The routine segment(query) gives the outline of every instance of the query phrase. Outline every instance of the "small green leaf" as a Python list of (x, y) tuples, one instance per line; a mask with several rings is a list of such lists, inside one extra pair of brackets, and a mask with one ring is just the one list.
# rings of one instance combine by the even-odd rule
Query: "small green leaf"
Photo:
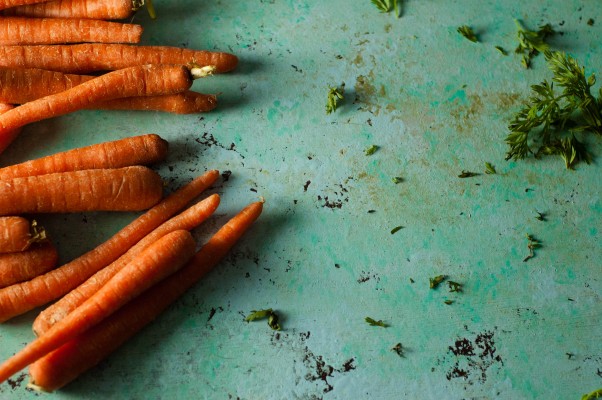
[(485, 173), (488, 174), (495, 174), (497, 173), (495, 168), (491, 163), (487, 162), (485, 164)]
[(388, 325), (384, 322), (382, 320), (378, 320), (378, 321), (370, 317), (366, 317), (365, 320), (369, 325), (374, 326), (384, 327), (388, 327)]
[(457, 28), (457, 32), (458, 32), (467, 39), (473, 42), (478, 42), (478, 39), (475, 34), (471, 27), (470, 27), (466, 25), (463, 25)]
[(508, 54), (506, 50), (503, 47), (499, 46), (495, 46), (495, 49), (499, 51), (502, 55), (506, 56)]
[(345, 84), (343, 83), (338, 87), (329, 86), (327, 96), (326, 113), (329, 114), (333, 112), (338, 108), (339, 102), (344, 99), (343, 93), (344, 95), (344, 88)]
[(253, 310), (245, 319), (246, 322), (254, 321), (260, 319), (262, 319), (267, 317), (273, 313), (273, 311), (270, 307), (270, 309), (258, 310), (259, 311)]
[(397, 343), (394, 347), (391, 348), (391, 351), (394, 351), (398, 356), (403, 358), (405, 356), (404, 351), (403, 345), (401, 343)]
[(450, 289), (449, 291), (452, 292), (462, 292), (462, 285), (459, 283), (453, 281), (449, 281), (447, 282)]
[(368, 156), (373, 155), (379, 148), (380, 147), (376, 145), (372, 145), (365, 150), (365, 155)]
[(434, 289), (438, 287), (446, 278), (446, 276), (444, 275), (438, 275), (432, 278), (429, 278), (429, 285), (430, 289)]
[(392, 179), (393, 183), (398, 184), (403, 182), (403, 178), (401, 177), (393, 177)]
[(480, 174), (478, 173), (472, 172), (464, 170), (457, 176), (460, 178), (465, 178), (477, 176)]
[(394, 234), (400, 230), (403, 229), (403, 226), (398, 226), (394, 228), (393, 228), (390, 233), (393, 234)]

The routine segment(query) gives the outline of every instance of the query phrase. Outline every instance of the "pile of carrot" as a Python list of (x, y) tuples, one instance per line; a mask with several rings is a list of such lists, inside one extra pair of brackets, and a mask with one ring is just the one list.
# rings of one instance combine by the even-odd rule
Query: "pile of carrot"
[(194, 79), (216, 73), (229, 72), (237, 66), (237, 56), (223, 52), (187, 49), (178, 47), (140, 45), (143, 29), (141, 25), (125, 22), (145, 2), (138, 0), (0, 0), (0, 153), (20, 134), (20, 128), (28, 124), (83, 109), (124, 110), (149, 110), (185, 114), (210, 111), (217, 106), (216, 95), (199, 93), (190, 90)]
[[(0, 365), (0, 383), (30, 365), (30, 387), (45, 391), (52, 391), (61, 388), (98, 363), (153, 320), (221, 260), (263, 211), (263, 200), (249, 204), (222, 227), (198, 250), (191, 232), (212, 215), (219, 205), (220, 198), (216, 193), (198, 201), (194, 201), (218, 179), (219, 171), (210, 170), (164, 198), (157, 199), (140, 191), (146, 184), (134, 185), (135, 197), (153, 199), (139, 207), (149, 209), (103, 243), (79, 257), (56, 268), (57, 256), (55, 248), (49, 245), (42, 229), (19, 216), (0, 217), (0, 254), (4, 249), (20, 255), (36, 250), (53, 254), (51, 266), (19, 275), (21, 267), (13, 266), (16, 272), (2, 284), (5, 275), (0, 272), (0, 322), (56, 301), (38, 314), (33, 324), (36, 339)], [(45, 188), (70, 182), (77, 174), (85, 174), (76, 192), (54, 191), (46, 198), (27, 202), (24, 197), (37, 195), (34, 188), (24, 189), (27, 194), (10, 202), (24, 208), (24, 212), (65, 212), (78, 211), (87, 204), (118, 204), (122, 206), (145, 199), (119, 199), (132, 191), (122, 180), (114, 181), (113, 192), (97, 193), (103, 187), (101, 183), (85, 186), (93, 171), (111, 175), (132, 169), (153, 172), (144, 165), (163, 160), (167, 151), (167, 142), (157, 135), (149, 134), (79, 148), (10, 166), (0, 169), (0, 186), (15, 188), (23, 186), (32, 179), (44, 179)], [(0, 200), (0, 215), (9, 206)], [(79, 199), (67, 199), (72, 194)]]

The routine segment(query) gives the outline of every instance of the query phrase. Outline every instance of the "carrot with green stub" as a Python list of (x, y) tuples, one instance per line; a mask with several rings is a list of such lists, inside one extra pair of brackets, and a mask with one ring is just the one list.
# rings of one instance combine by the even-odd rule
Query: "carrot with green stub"
[(171, 94), (188, 90), (192, 84), (192, 79), (210, 74), (213, 69), (195, 68), (190, 69), (181, 65), (143, 65), (114, 71), (87, 81), (63, 92), (43, 97), (21, 105), (0, 115), (0, 151), (4, 150), (15, 138), (12, 133), (18, 128), (37, 121), (59, 116), (88, 107), (93, 104), (103, 101), (119, 98), (165, 94)]
[(147, 247), (161, 237), (176, 230), (185, 230), (190, 231), (199, 225), (209, 217), (219, 205), (219, 195), (215, 194), (197, 203), (164, 223), (146, 236), (118, 259), (92, 276), (82, 284), (42, 311), (33, 322), (33, 332), (40, 337), (54, 325), (64, 318), (95, 293), (119, 271)]
[(31, 221), (21, 216), (2, 216), (0, 219), (0, 254), (5, 253), (20, 252), (25, 250), (34, 243), (45, 241), (47, 238), (44, 228), (38, 225), (37, 221), (33, 220)]
[(20, 282), (28, 280), (45, 273), (55, 267), (58, 261), (58, 253), (56, 247), (49, 241), (32, 245), (27, 250), (16, 252), (0, 254), (0, 289)]
[[(96, 77), (91, 75), (65, 74), (60, 72), (44, 70), (36, 68), (0, 68), (0, 102), (12, 104), (21, 104), (70, 89)], [(151, 96), (140, 96), (109, 100), (95, 103), (85, 107), (86, 109), (159, 111), (180, 114), (186, 114), (206, 112), (215, 108), (217, 104), (217, 99), (215, 95), (198, 93), (190, 90), (174, 94)]]
[(231, 53), (213, 51), (189, 49), (180, 47), (143, 45), (86, 43), (88, 44), (54, 45), (15, 46), (0, 46), (0, 67), (11, 68), (37, 68), (68, 73), (83, 74), (98, 71), (111, 71), (140, 65), (151, 64), (193, 65), (200, 67), (215, 66), (215, 73), (224, 73), (232, 70), (238, 65), (238, 58)]
[(17, 178), (80, 170), (93, 169), (120, 168), (139, 165), (148, 165), (162, 161), (166, 158), (168, 149), (168, 142), (156, 134), (147, 134), (128, 137), (121, 139), (99, 143), (52, 154), (47, 156), (0, 168), (0, 181), (4, 181)]
[(89, 211), (138, 211), (147, 209), (153, 206), (161, 199), (163, 190), (163, 182), (161, 178), (155, 171), (143, 166), (132, 166), (123, 168), (107, 169), (92, 169), (23, 177), (0, 181), (0, 215), (16, 215), (30, 213), (65, 213)]
[(19, 6), (4, 10), (3, 14), (6, 15), (30, 17), (77, 18), (84, 18), (106, 20), (122, 20), (129, 19), (142, 4), (132, 4), (141, 2), (137, 1), (127, 0), (55, 0)]
[(75, 379), (107, 357), (130, 338), (151, 322), (212, 269), (227, 253), (260, 215), (263, 208), (263, 202), (257, 202), (249, 205), (224, 225), (195, 255), (187, 265), (165, 280), (160, 282), (91, 329), (88, 330), (30, 365), (29, 372), (31, 378), (28, 387), (49, 392), (59, 389)]
[(0, 323), (48, 303), (61, 297), (82, 283), (96, 272), (114, 261), (145, 236), (183, 208), (191, 201), (216, 181), (220, 173), (214, 169), (193, 180), (167, 197), (158, 204), (137, 218), (106, 241), (83, 255), (45, 274), (31, 280), (0, 289)]
[(135, 44), (140, 42), (143, 30), (142, 26), (134, 24), (88, 19), (64, 18), (38, 18), (16, 17), (0, 17), (0, 45), (35, 45), (81, 43), (126, 43)]
[(22, 369), (53, 350), (94, 326), (113, 313), (128, 302), (150, 287), (173, 273), (183, 266), (194, 255), (195, 245), (194, 239), (188, 231), (179, 230), (166, 235), (159, 239), (149, 246), (133, 260), (114, 276), (91, 297), (43, 335), (36, 339), (6, 361), (0, 365), (0, 382), (3, 382)]

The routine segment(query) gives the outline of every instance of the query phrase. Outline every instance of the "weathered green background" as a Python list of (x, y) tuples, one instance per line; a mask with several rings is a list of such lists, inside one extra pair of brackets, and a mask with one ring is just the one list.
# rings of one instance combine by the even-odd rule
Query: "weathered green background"
[[(567, 171), (559, 158), (505, 162), (506, 124), (528, 94), (529, 86), (551, 76), (541, 55), (534, 60), (533, 69), (525, 71), (515, 53), (515, 17), (532, 28), (548, 22), (561, 33), (550, 40), (554, 48), (570, 52), (591, 72), (602, 73), (602, 4), (598, 1), (404, 1), (402, 18), (380, 13), (369, 1), (246, 0), (242, 1), (155, 1), (159, 19), (153, 22), (142, 12), (134, 20), (145, 24), (145, 43), (227, 50), (241, 57), (236, 72), (194, 83), (199, 91), (220, 93), (220, 108), (206, 115), (182, 116), (135, 112), (82, 112), (32, 125), (1, 159), (3, 165), (77, 146), (148, 132), (158, 132), (172, 143), (169, 159), (157, 167), (171, 190), (210, 167), (233, 173), (212, 190), (223, 196), (217, 216), (198, 231), (199, 242), (243, 206), (263, 195), (266, 199), (265, 212), (249, 234), (216, 270), (151, 326), (97, 368), (52, 397), (56, 398), (183, 399), (573, 399), (602, 386), (602, 329), (600, 139), (591, 138), (595, 164)], [(94, 247), (132, 219), (134, 215), (91, 213), (38, 217), (47, 226), (66, 261)], [(31, 339), (33, 312), (0, 326), (0, 357), (6, 358)], [(283, 331), (274, 333), (263, 321), (246, 324), (244, 318), (251, 310), (272, 307), (282, 316)], [(324, 114), (327, 85), (345, 84), (345, 102), (335, 114)], [(22, 376), (0, 386), (0, 398), (34, 398)], [(429, 278), (442, 273), (463, 284), (463, 293), (449, 293), (447, 286), (429, 290)], [(526, 234), (535, 235), (544, 245), (528, 263), (521, 260), (528, 254)], [(485, 161), (494, 164), (499, 174), (458, 179), (461, 170), (483, 172)], [(462, 24), (473, 26), (481, 41), (472, 44), (455, 31)], [(363, 322), (366, 316), (384, 320), (390, 328), (372, 327)], [(453, 354), (461, 344), (474, 347), (473, 355)], [(390, 350), (398, 341), (407, 349), (403, 359)], [(380, 147), (371, 157), (363, 153), (372, 144)], [(510, 51), (507, 57), (497, 52), (496, 44)], [(547, 214), (547, 221), (537, 221), (537, 211)], [(403, 176), (403, 183), (393, 184), (393, 176)], [(400, 224), (404, 228), (393, 235), (389, 231)]]

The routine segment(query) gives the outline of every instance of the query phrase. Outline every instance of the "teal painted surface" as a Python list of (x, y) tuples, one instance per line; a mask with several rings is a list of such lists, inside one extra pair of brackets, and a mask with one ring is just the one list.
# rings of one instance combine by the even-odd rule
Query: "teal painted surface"
[[(526, 71), (512, 51), (516, 45), (513, 18), (522, 18), (530, 28), (546, 22), (565, 33), (552, 38), (553, 47), (569, 51), (592, 72), (602, 73), (602, 17), (599, 1), (554, 1), (545, 3), (512, 1), (404, 1), (402, 18), (379, 13), (370, 2), (253, 0), (244, 2), (158, 1), (156, 23), (141, 14), (135, 18), (145, 25), (145, 43), (227, 50), (240, 56), (240, 67), (233, 73), (195, 82), (195, 90), (220, 94), (218, 110), (199, 117), (130, 112), (82, 112), (32, 125), (1, 159), (6, 164), (81, 145), (148, 132), (158, 132), (172, 143), (169, 159), (156, 167), (172, 190), (208, 168), (233, 171), (231, 178), (212, 189), (223, 197), (217, 215), (195, 234), (200, 242), (238, 210), (261, 194), (267, 201), (263, 216), (223, 263), (160, 318), (104, 362), (52, 398), (196, 399), (573, 399), (602, 386), (601, 265), (600, 141), (591, 140), (596, 163), (567, 172), (559, 159), (504, 161), (506, 126), (533, 84), (550, 76), (540, 55)], [(39, 217), (53, 234), (64, 262), (96, 246), (132, 219), (132, 214), (91, 213)], [(6, 358), (31, 339), (32, 312), (0, 326), (0, 357)], [(244, 316), (252, 310), (269, 307), (281, 313), (283, 330), (276, 334), (264, 322), (244, 323)], [(334, 114), (324, 114), (327, 86), (346, 83), (346, 101)], [(1, 398), (29, 399), (37, 396), (24, 388), (26, 381), (0, 385)], [(442, 273), (463, 285), (463, 293), (449, 293), (446, 285), (429, 290), (429, 278)], [(482, 41), (476, 45), (459, 36), (454, 29), (463, 23), (473, 26)], [(494, 164), (499, 174), (458, 179), (461, 170), (483, 172), (485, 161)], [(528, 232), (542, 241), (543, 247), (526, 263)], [(388, 328), (370, 327), (363, 320), (367, 316), (386, 321)], [(390, 350), (399, 341), (407, 349), (403, 359)], [(455, 355), (460, 345), (472, 346), (474, 355)], [(380, 148), (368, 158), (363, 151), (373, 143)], [(535, 220), (536, 211), (547, 213), (547, 222)], [(493, 48), (501, 45), (511, 53), (504, 57)], [(396, 185), (390, 180), (397, 175), (404, 181)]]

